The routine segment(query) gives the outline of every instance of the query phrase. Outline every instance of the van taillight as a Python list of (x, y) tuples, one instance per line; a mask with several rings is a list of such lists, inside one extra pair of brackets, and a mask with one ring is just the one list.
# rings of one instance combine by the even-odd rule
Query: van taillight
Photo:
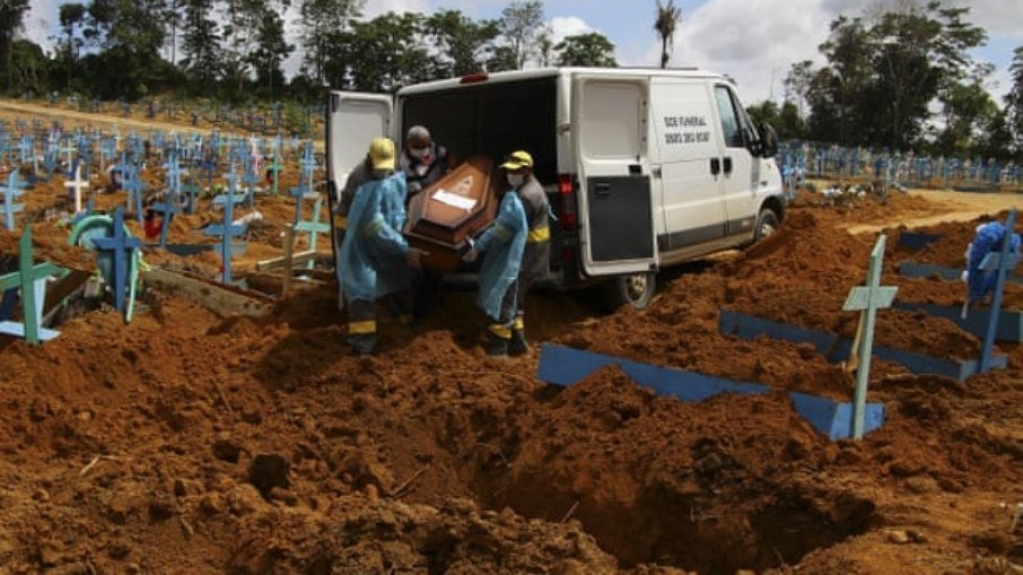
[(460, 84), (467, 84), (483, 82), (489, 79), (488, 73), (475, 73), (460, 77)]
[(559, 222), (563, 230), (570, 231), (574, 231), (577, 226), (577, 219), (575, 203), (575, 187), (571, 176), (567, 174), (559, 174), (557, 188), (560, 205)]

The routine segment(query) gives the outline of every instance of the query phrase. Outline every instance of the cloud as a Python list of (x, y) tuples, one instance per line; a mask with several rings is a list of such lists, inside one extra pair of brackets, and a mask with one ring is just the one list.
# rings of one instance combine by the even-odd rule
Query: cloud
[(66, 0), (32, 0), (23, 21), (24, 28), (22, 34), (27, 39), (39, 45), (46, 51), (54, 45), (51, 37), (57, 34), (59, 30), (59, 5), (64, 4)]
[(554, 17), (548, 23), (552, 30), (552, 39), (555, 44), (569, 36), (584, 34), (595, 31), (582, 19), (577, 17), (572, 16), (570, 17)]

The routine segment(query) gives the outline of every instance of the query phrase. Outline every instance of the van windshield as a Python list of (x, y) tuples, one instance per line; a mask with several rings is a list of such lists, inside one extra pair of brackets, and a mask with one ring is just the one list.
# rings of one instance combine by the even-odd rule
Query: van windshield
[(461, 160), (480, 153), (499, 160), (514, 150), (526, 150), (534, 156), (536, 177), (547, 185), (556, 181), (557, 170), (556, 139), (556, 94), (557, 86), (555, 78), (544, 78), (518, 82), (484, 83), (407, 96), (401, 104), (401, 127), (404, 134), (410, 126), (423, 125), (430, 130), (435, 141), (445, 146)]

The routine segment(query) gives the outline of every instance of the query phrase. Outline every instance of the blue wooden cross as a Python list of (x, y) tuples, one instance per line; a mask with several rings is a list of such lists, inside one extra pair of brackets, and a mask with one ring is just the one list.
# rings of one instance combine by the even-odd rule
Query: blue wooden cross
[(993, 298), (991, 303), (987, 327), (978, 368), (979, 373), (986, 373), (991, 367), (993, 348), (1004, 291), (1004, 286), (1008, 273), (1017, 266), (1020, 260), (1020, 255), (1011, 249), (1017, 210), (1013, 208), (1010, 212), (1005, 227), (1005, 234), (998, 252), (990, 251), (984, 258), (979, 267), (986, 272), (994, 271), (996, 275)]
[(166, 192), (164, 201), (152, 203), (150, 207), (153, 211), (162, 215), (162, 223), (160, 233), (159, 244), (161, 248), (166, 248), (166, 243), (169, 229), (175, 215), (182, 212), (177, 190), (170, 188)]
[(224, 218), (222, 224), (214, 224), (206, 227), (204, 231), (208, 235), (221, 237), (220, 253), (222, 260), (222, 282), (226, 284), (232, 282), (231, 267), (231, 261), (233, 249), (232, 238), (244, 234), (247, 226), (233, 224), (233, 213), (234, 205), (245, 201), (245, 195), (236, 193), (238, 175), (232, 171), (225, 176), (229, 184), (228, 191), (213, 199), (214, 205), (222, 205)]
[(271, 192), (274, 196), (278, 194), (279, 176), (280, 172), (283, 168), (279, 161), (279, 157), (276, 148), (272, 155), (272, 162), (267, 166), (267, 170), (271, 173)]
[(73, 162), (73, 157), (77, 150), (77, 148), (73, 141), (70, 135), (65, 141), (65, 145), (61, 148), (61, 152), (67, 155), (67, 163), (69, 167)]
[[(309, 250), (315, 251), (317, 246), (317, 239), (319, 234), (332, 232), (332, 229), (328, 222), (321, 222), (319, 218), (322, 206), (322, 202), (323, 198), (317, 193), (312, 212), (309, 220), (301, 220), (300, 217), (303, 203), (300, 199), (297, 205), (297, 220), (294, 226), (294, 232), (305, 232), (309, 233), (308, 246)], [(312, 269), (315, 265), (314, 261), (310, 260), (307, 264), (308, 269)]]
[(29, 160), (34, 158), (34, 137), (30, 135), (23, 135), (19, 141), (18, 148), (20, 155), (20, 160), (21, 164), (27, 164)]
[(15, 227), (15, 214), (24, 211), (24, 204), (16, 203), (18, 198), (24, 194), (24, 188), (27, 184), (20, 179), (18, 170), (15, 169), (10, 172), (7, 178), (6, 186), (3, 186), (4, 203), (3, 207), (5, 228), (9, 231), (14, 231)]
[(136, 216), (137, 222), (141, 225), (143, 222), (143, 197), (144, 185), (142, 181), (137, 168), (133, 165), (127, 162), (125, 155), (122, 154), (122, 158), (120, 166), (121, 172), (121, 186), (125, 191), (127, 195), (127, 209), (133, 210)]
[(114, 210), (112, 228), (112, 236), (93, 239), (93, 243), (99, 251), (109, 252), (112, 263), (112, 277), (103, 278), (114, 292), (115, 307), (128, 321), (126, 297), (132, 290), (130, 273), (131, 258), (137, 259), (142, 246), (141, 240), (125, 232), (123, 208), (119, 207)]
[(48, 179), (52, 177), (56, 169), (58, 150), (51, 145), (48, 144), (43, 156), (43, 168)]
[(879, 285), (882, 273), (883, 256), (887, 237), (882, 233), (877, 241), (871, 255), (867, 276), (866, 286), (857, 286), (852, 289), (843, 307), (843, 311), (861, 311), (860, 345), (858, 351), (859, 363), (857, 369), (857, 383), (854, 402), (852, 438), (857, 439), (863, 438), (864, 419), (875, 319), (877, 309), (890, 307), (898, 289), (897, 287), (885, 287)]
[(8, 321), (0, 322), (0, 333), (26, 338), (29, 344), (36, 345), (41, 341), (47, 341), (56, 337), (60, 333), (42, 327), (42, 315), (45, 298), (46, 282), (48, 277), (65, 274), (67, 270), (59, 267), (50, 262), (34, 265), (30, 226), (26, 226), (19, 242), (19, 270), (0, 277), (0, 293), (12, 288), (20, 288), (23, 313), (23, 323)]

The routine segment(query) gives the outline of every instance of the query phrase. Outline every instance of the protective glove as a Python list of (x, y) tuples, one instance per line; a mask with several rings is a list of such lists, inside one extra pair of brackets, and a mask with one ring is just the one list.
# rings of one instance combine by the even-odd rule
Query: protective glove
[(471, 263), (475, 261), (479, 256), (479, 252), (476, 250), (474, 241), (470, 237), (467, 239), (468, 249), (462, 256), (462, 261), (466, 263)]

